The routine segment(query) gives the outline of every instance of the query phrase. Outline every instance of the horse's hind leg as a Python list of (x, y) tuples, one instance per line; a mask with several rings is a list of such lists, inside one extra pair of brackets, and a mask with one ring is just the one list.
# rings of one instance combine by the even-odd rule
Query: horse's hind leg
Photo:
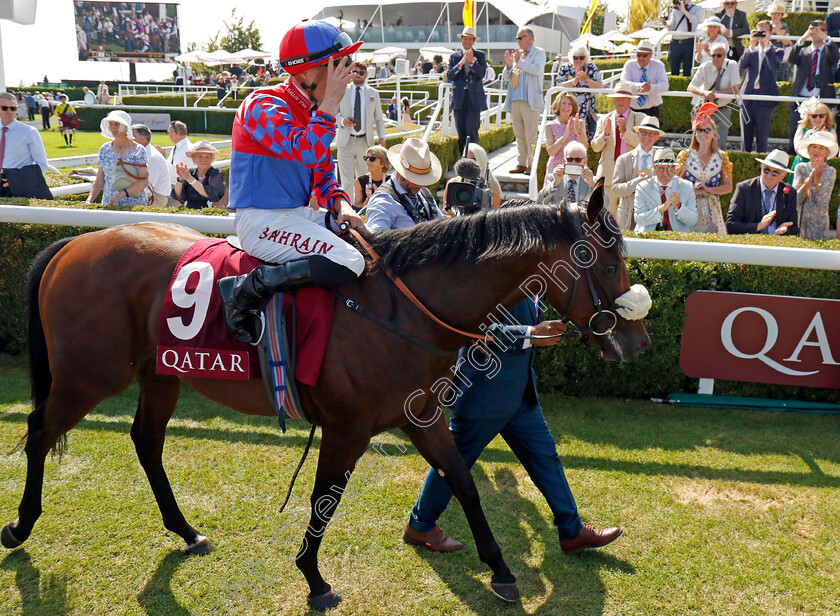
[(201, 534), (188, 524), (178, 506), (162, 463), (162, 456), (166, 426), (174, 411), (180, 394), (181, 383), (177, 377), (154, 374), (154, 365), (148, 361), (139, 371), (137, 376), (140, 387), (140, 396), (137, 412), (131, 430), (131, 435), (140, 462), (146, 474), (162, 515), (164, 525), (167, 529), (183, 538), (187, 544), (186, 551), (191, 554), (201, 555), (211, 553), (217, 547), (207, 537)]
[(479, 558), (490, 567), (493, 572), (491, 580), (491, 589), (498, 596), (507, 601), (516, 601), (520, 595), (514, 577), (504, 561), (499, 547), (492, 533), (481, 506), (478, 492), (471, 474), (457, 448), (441, 414), (435, 422), (427, 427), (421, 427), (412, 423), (402, 427), (403, 431), (433, 468), (441, 474), (462, 506), (475, 540)]
[(27, 540), (31, 533), (35, 523), (42, 513), (42, 494), (45, 460), (48, 453), (62, 435), (69, 431), (89, 412), (100, 402), (100, 398), (91, 398), (89, 394), (75, 387), (63, 388), (54, 385), (48, 398), (43, 402), (29, 415), (25, 451), (27, 458), (27, 471), (24, 492), (18, 509), (19, 519), (5, 525), (0, 533), (0, 540), (3, 546), (10, 549), (17, 547)]
[(322, 611), (335, 607), (341, 599), (324, 580), (319, 571), (317, 558), (320, 545), (324, 532), (339, 503), (344, 490), (357, 461), (364, 453), (370, 441), (370, 434), (358, 426), (352, 433), (349, 426), (343, 426), (339, 429), (324, 428), (320, 450), (315, 484), (311, 497), (312, 513), (301, 548), (296, 558), (296, 564), (305, 576), (311, 590), (306, 600), (311, 608)]

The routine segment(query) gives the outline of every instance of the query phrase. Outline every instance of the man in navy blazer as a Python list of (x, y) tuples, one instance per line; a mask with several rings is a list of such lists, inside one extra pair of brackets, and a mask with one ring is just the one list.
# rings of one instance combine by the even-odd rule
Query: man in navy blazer
[(782, 181), (791, 172), (788, 168), (789, 157), (787, 153), (777, 149), (769, 153), (764, 160), (757, 159), (761, 164), (761, 176), (737, 183), (726, 218), (727, 233), (732, 234), (762, 233), (780, 235), (798, 235), (797, 190)]
[(478, 133), (480, 122), (480, 112), (487, 109), (483, 82), (486, 72), (486, 61), (484, 53), (474, 48), (475, 43), (479, 40), (473, 27), (465, 27), (458, 36), (462, 43), (462, 48), (451, 55), (448, 63), (447, 80), (453, 84), (453, 88), (450, 105), (454, 113), (456, 129), (458, 135), (459, 153), (464, 154), (467, 138), (473, 143), (478, 143)]
[[(740, 91), (743, 95), (754, 94), (778, 96), (778, 88), (776, 80), (776, 73), (783, 59), (783, 49), (770, 45), (770, 21), (761, 21), (750, 37), (750, 47), (744, 52), (739, 61), (739, 68), (746, 72)], [(778, 102), (766, 101), (744, 100), (740, 110), (741, 142), (741, 151), (751, 152), (754, 140), (758, 152), (767, 152), (772, 113)], [(755, 36), (762, 31), (765, 36)]]
[[(561, 334), (566, 328), (561, 321), (539, 321), (540, 297), (525, 298), (486, 330), (494, 339), (489, 345), (489, 359), (469, 346), (462, 348), (459, 354), (456, 375), (459, 396), (451, 406), (450, 430), (457, 447), (468, 467), (472, 468), (481, 453), (496, 436), (501, 434), (548, 502), (558, 529), (561, 550), (566, 554), (604, 546), (619, 537), (624, 530), (620, 527), (600, 530), (582, 522), (556, 450), (556, 443), (547, 426), (537, 395), (535, 374), (532, 367), (534, 346), (549, 346), (557, 343), (559, 338), (529, 340), (520, 336)], [(436, 470), (431, 468), (403, 533), (405, 543), (424, 546), (432, 551), (449, 552), (463, 548), (460, 542), (445, 535), (436, 522), (452, 498), (451, 490)]]
[[(791, 95), (796, 96), (826, 98), (836, 98), (836, 93), (834, 86), (834, 69), (840, 59), (840, 52), (836, 43), (828, 39), (828, 27), (825, 22), (817, 20), (815, 26), (811, 26), (791, 47), (788, 63), (797, 68)], [(790, 103), (788, 154), (794, 154), (793, 140), (800, 120), (797, 103)], [(812, 71), (814, 53), (819, 53), (819, 58)], [(811, 44), (806, 46), (810, 38)]]

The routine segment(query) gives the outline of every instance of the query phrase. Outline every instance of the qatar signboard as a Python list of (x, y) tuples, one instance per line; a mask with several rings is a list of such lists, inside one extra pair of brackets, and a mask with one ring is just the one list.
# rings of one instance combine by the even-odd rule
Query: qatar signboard
[(686, 321), (682, 335), (680, 366), (685, 374), (692, 377), (840, 389), (840, 300), (708, 291), (697, 291), (687, 298), (685, 307)]
[(79, 61), (174, 62), (173, 58), (181, 53), (180, 30), (177, 4), (169, 3), (127, 2), (106, 2), (74, 0), (75, 29)]

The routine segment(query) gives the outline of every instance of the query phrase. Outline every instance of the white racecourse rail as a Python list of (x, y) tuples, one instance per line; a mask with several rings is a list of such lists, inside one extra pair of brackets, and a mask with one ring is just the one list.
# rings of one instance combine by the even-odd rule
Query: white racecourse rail
[[(747, 264), (770, 266), (828, 270), (840, 270), (840, 251), (714, 243), (627, 238), (628, 257), (675, 260)], [(151, 221), (177, 223), (194, 229), (203, 233), (234, 234), (234, 216), (211, 216), (142, 212), (134, 212), (0, 205), (0, 222), (98, 227), (108, 227), (123, 224)]]

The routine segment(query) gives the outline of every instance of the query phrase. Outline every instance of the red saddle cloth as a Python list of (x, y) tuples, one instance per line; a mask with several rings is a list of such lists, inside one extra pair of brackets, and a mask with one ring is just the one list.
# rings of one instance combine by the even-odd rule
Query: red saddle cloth
[[(195, 243), (186, 251), (177, 264), (165, 297), (160, 317), (156, 373), (205, 378), (243, 380), (261, 378), (257, 347), (236, 340), (227, 334), (221, 309), (221, 301), (216, 291), (216, 280), (222, 277), (246, 274), (259, 265), (259, 260), (231, 246), (225, 240), (208, 238)], [(297, 307), (297, 334), (288, 333), (290, 340), (296, 339), (296, 380), (311, 386), (316, 386), (330, 332), (336, 299), (321, 287), (307, 287), (295, 292)], [(284, 301), (284, 312), (290, 311), (291, 301)]]

